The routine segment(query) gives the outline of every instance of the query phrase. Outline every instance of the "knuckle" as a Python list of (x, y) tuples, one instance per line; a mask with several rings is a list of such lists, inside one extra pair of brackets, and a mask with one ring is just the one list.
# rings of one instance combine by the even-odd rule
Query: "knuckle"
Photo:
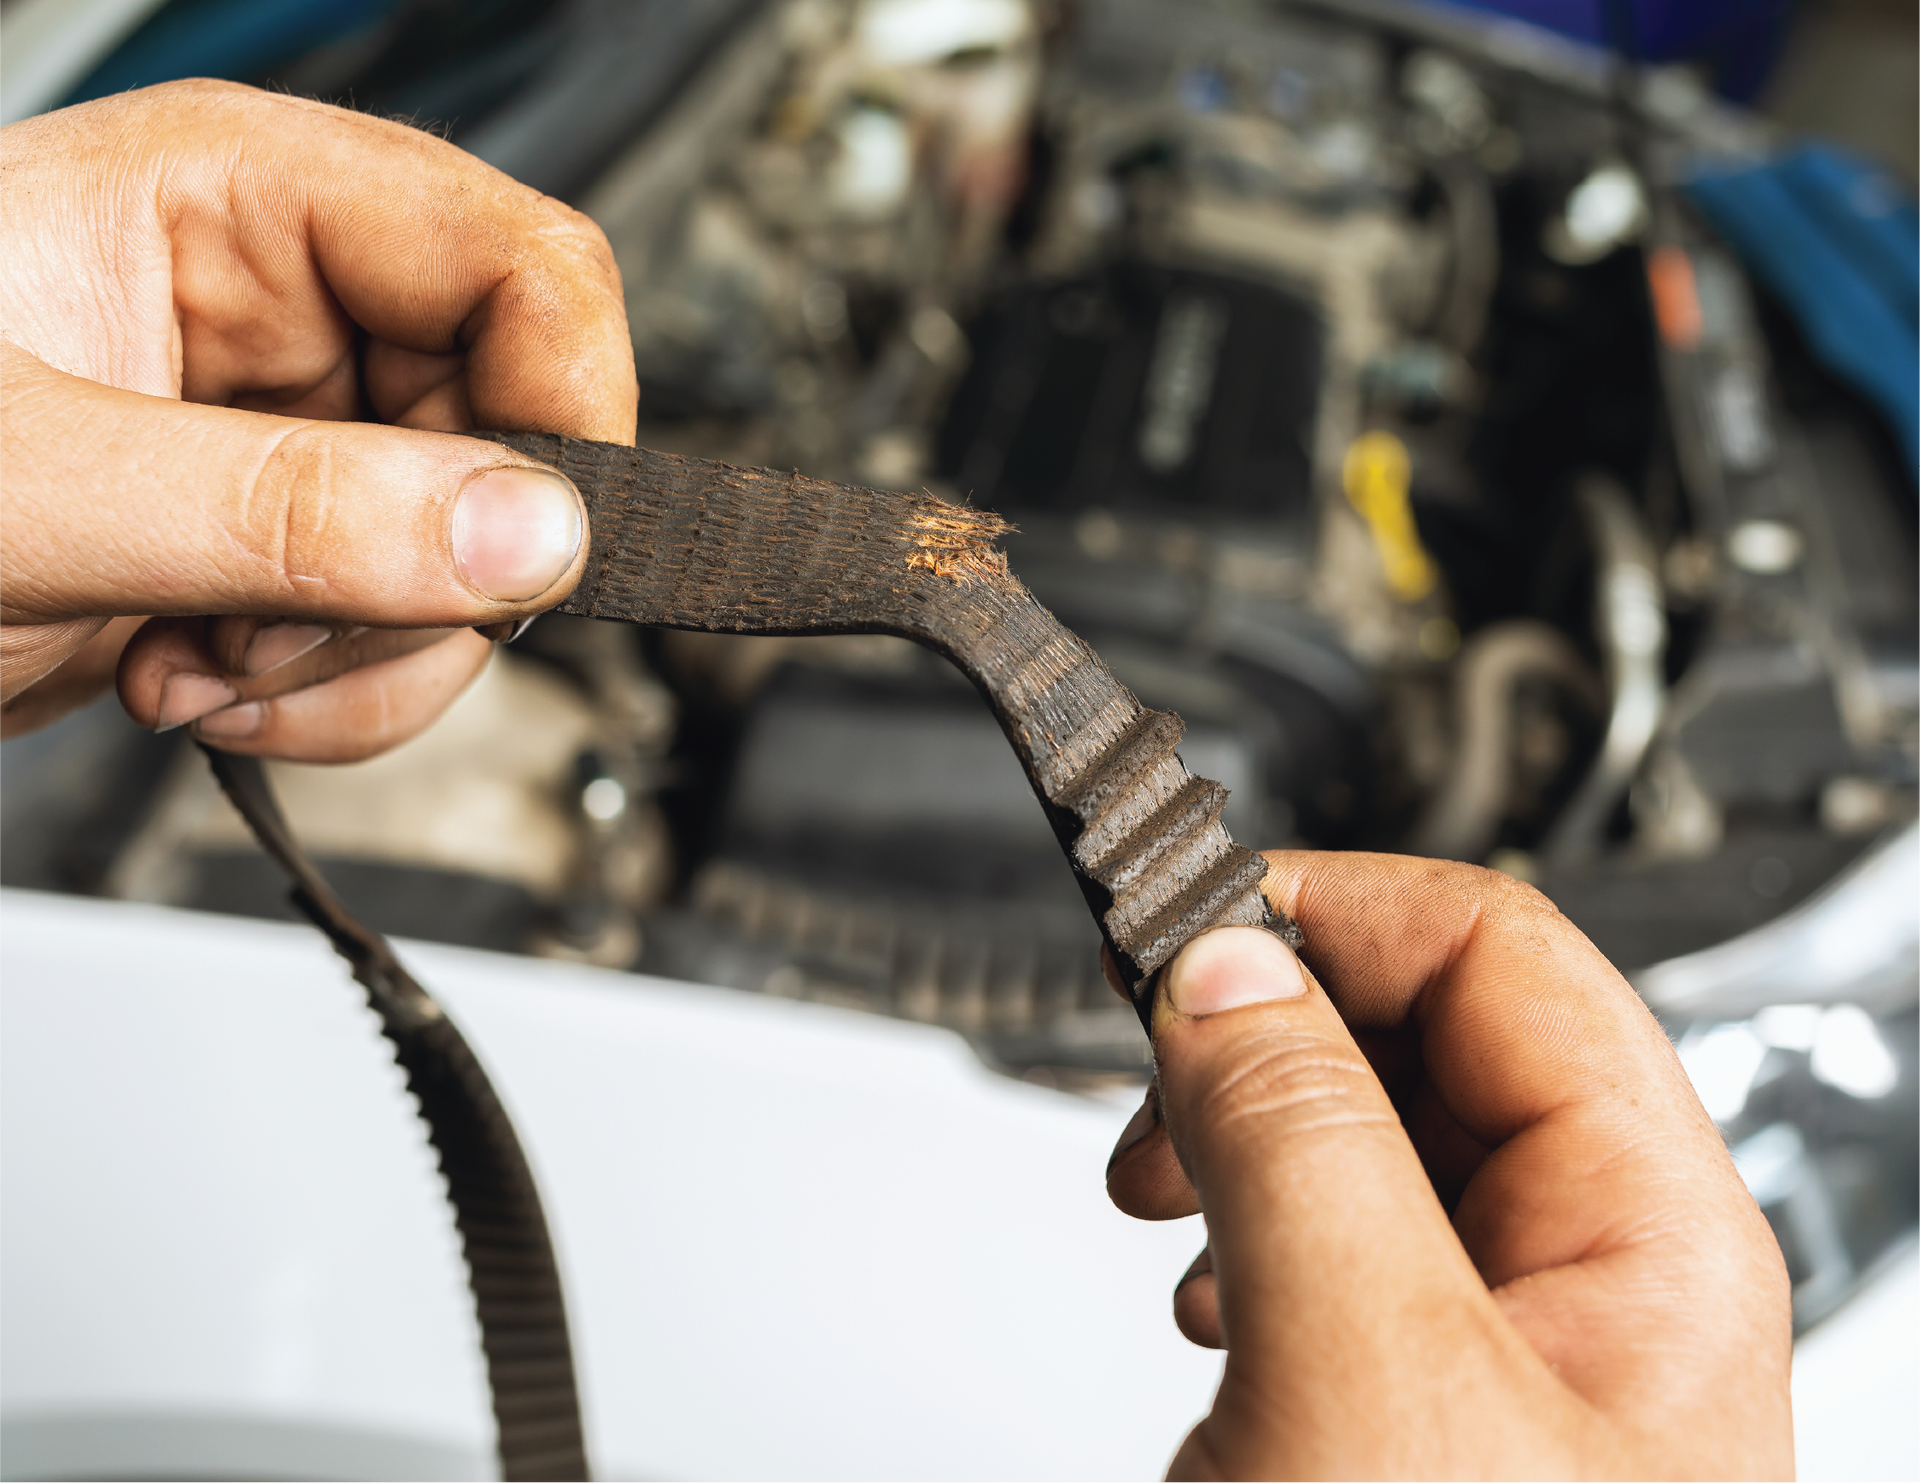
[(582, 256), (603, 274), (617, 276), (614, 253), (609, 240), (597, 222), (571, 207), (561, 206), (566, 215), (566, 223), (576, 247)]
[(1300, 1031), (1270, 1030), (1235, 1048), (1235, 1064), (1206, 1087), (1193, 1110), (1193, 1123), (1217, 1142), (1233, 1143), (1245, 1140), (1270, 1143), (1275, 1136), (1305, 1137), (1339, 1128), (1399, 1122), (1372, 1071), (1357, 1048)]
[(1433, 861), (1429, 874), (1444, 899), (1471, 903), (1477, 915), (1505, 922), (1565, 920), (1557, 906), (1536, 887), (1504, 872), (1480, 865), (1462, 862)]
[(171, 81), (157, 85), (152, 91), (173, 96), (206, 99), (250, 99), (268, 96), (244, 84), (225, 79), (198, 77)]
[(248, 559), (257, 564), (261, 580), (280, 586), (290, 599), (305, 593), (325, 569), (324, 553), (331, 531), (339, 472), (332, 438), (323, 424), (304, 423), (274, 435), (243, 498), (238, 533)]
[(538, 225), (535, 230), (536, 238), (558, 256), (568, 271), (581, 271), (599, 287), (612, 290), (617, 298), (620, 287), (620, 276), (612, 247), (602, 228), (593, 219), (569, 205), (550, 196), (536, 195), (534, 208)]
[(1498, 871), (1475, 866), (1489, 879), (1481, 883), (1480, 913), (1482, 920), (1533, 934), (1573, 932), (1577, 930), (1554, 903), (1534, 886)]
[(262, 94), (256, 89), (225, 79), (200, 77), (169, 80), (106, 95), (86, 105), (135, 124), (143, 131), (142, 144), (152, 143), (165, 133), (182, 128), (197, 131), (234, 127), (233, 110), (247, 110)]

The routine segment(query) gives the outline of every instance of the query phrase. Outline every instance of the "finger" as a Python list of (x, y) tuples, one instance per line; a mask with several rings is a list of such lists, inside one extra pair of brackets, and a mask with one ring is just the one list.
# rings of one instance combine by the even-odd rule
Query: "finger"
[[(1422, 1472), (1556, 1471), (1566, 1459), (1534, 1455), (1534, 1434), (1580, 1436), (1586, 1426), (1579, 1406), (1510, 1328), (1462, 1251), (1385, 1094), (1330, 1002), (1278, 936), (1256, 928), (1220, 928), (1194, 939), (1168, 966), (1157, 985), (1154, 1024), (1163, 1113), (1206, 1213), (1217, 1308), (1229, 1359), (1213, 1410), (1183, 1449), (1175, 1470), (1203, 1465), (1222, 1475), (1317, 1475), (1338, 1469), (1383, 1477)], [(1487, 1418), (1464, 1437), (1456, 1421), (1462, 1413)], [(1433, 1384), (1438, 1356), (1445, 1356), (1445, 1383)], [(1283, 1458), (1271, 1454), (1275, 1432), (1286, 1438)], [(1433, 1456), (1433, 1438), (1451, 1442), (1447, 1455)]]
[(483, 440), (362, 424), (312, 422), (185, 404), (113, 389), (56, 371), (1, 346), (8, 363), (1, 440), (8, 462), (8, 540), (0, 551), (0, 617), (9, 622), (44, 623), (101, 615), (258, 613), (388, 628), (469, 626), (514, 618), (561, 600), (576, 582), (587, 547), (584, 508), (572, 484), (554, 471)]
[(1412, 1027), (1437, 1100), (1464, 1138), (1494, 1153), (1478, 1164), (1454, 1214), (1461, 1238), (1493, 1285), (1638, 1240), (1677, 1210), (1707, 1211), (1745, 1226), (1751, 1203), (1660, 1027), (1621, 976), (1541, 894), (1496, 871), (1407, 857), (1277, 852), (1269, 857), (1268, 894), (1303, 926), (1315, 970), (1331, 988), (1347, 1021), (1363, 1027)]
[[(1119, 1210), (1135, 1218), (1155, 1221), (1184, 1218), (1199, 1213), (1199, 1201), (1173, 1150), (1161, 1118), (1156, 1088), (1149, 1086), (1143, 1104), (1123, 1130), (1110, 1157), (1106, 1174), (1109, 1197)], [(1109, 947), (1102, 943), (1099, 961), (1104, 979), (1115, 994), (1132, 1007), (1132, 997), (1125, 989)]]
[(438, 644), (466, 629), (389, 629), (237, 619), (162, 618), (151, 620), (125, 648), (116, 678), (122, 704), (133, 719), (157, 730), (171, 729), (241, 702), (266, 699), (323, 684), (354, 669), (380, 663)]
[(1401, 1097), (1394, 1098), (1403, 1125), (1438, 1197), (1450, 1214), (1455, 1211), (1473, 1177), (1486, 1161), (1489, 1150), (1459, 1125), (1430, 1079), (1422, 1075), (1416, 1084)]
[(1226, 1345), (1219, 1312), (1217, 1284), (1214, 1277), (1210, 1250), (1204, 1247), (1175, 1286), (1173, 1304), (1176, 1325), (1189, 1341), (1201, 1347), (1223, 1349)]
[[(23, 674), (39, 670), (43, 677), (26, 684), (0, 705), (0, 738), (9, 738), (47, 725), (93, 702), (111, 689), (121, 653), (144, 620), (137, 616), (110, 620), (82, 620), (36, 627), (16, 626), (0, 628), (0, 653), (28, 661), (21, 668)], [(17, 649), (13, 647), (16, 640), (28, 641)]]
[(1157, 1092), (1150, 1087), (1142, 1105), (1120, 1135), (1106, 1171), (1109, 1196), (1120, 1211), (1139, 1219), (1158, 1220), (1180, 1219), (1200, 1212), (1198, 1198), (1175, 1154), (1160, 1115)]
[[(14, 704), (30, 686), (37, 686), (97, 637), (109, 621), (99, 617), (78, 617), (65, 620), (31, 625), (0, 625), (0, 707), (11, 715)], [(10, 731), (30, 729), (24, 709), (18, 721), (10, 722)]]
[(306, 659), (314, 650), (366, 632), (363, 626), (337, 623), (303, 623), (262, 615), (231, 615), (202, 620), (205, 649), (223, 673), (257, 679)]
[(477, 426), (469, 392), (465, 354), (441, 354), (413, 351), (376, 340), (366, 349), (362, 369), (373, 403), (386, 422), (430, 430), (463, 430)]
[(1165, 971), (1156, 993), (1155, 1040), (1163, 1114), (1205, 1211), (1222, 1328), (1231, 1355), (1214, 1417), (1223, 1438), (1253, 1437), (1264, 1408), (1276, 1404), (1313, 1426), (1368, 1427), (1391, 1407), (1399, 1427), (1443, 1426), (1445, 1416), (1411, 1417), (1434, 1393), (1425, 1373), (1435, 1353), (1450, 1354), (1451, 1385), (1491, 1396), (1530, 1382), (1542, 1407), (1556, 1403), (1551, 1379), (1506, 1324), (1452, 1232), (1387, 1096), (1335, 1010), (1279, 937), (1258, 928), (1221, 928), (1193, 940)]
[[(1762, 1472), (1791, 1449), (1782, 1429), (1792, 1344), (1787, 1275), (1776, 1243), (1658, 1026), (1617, 972), (1540, 894), (1494, 871), (1415, 858), (1285, 853), (1269, 856), (1268, 894), (1303, 926), (1314, 968), (1338, 996), (1340, 1012), (1360, 1026), (1406, 1028), (1416, 1036), (1432, 1094), (1460, 1135), (1488, 1151), (1471, 1170), (1452, 1215), (1460, 1240), (1518, 1333), (1582, 1396), (1604, 1407), (1637, 1409), (1637, 1423), (1690, 1436), (1740, 1435), (1753, 1440), (1749, 1469)], [(1475, 1162), (1472, 1146), (1456, 1142), (1459, 1169)], [(1162, 1101), (1169, 1123), (1180, 1132), (1175, 1107)]]
[[(1122, 1212), (1140, 1220), (1180, 1219), (1200, 1212), (1199, 1199), (1178, 1160), (1160, 1117), (1152, 1090), (1147, 1101), (1122, 1133), (1106, 1168), (1106, 1183), (1110, 1199)], [(1389, 1096), (1442, 1205), (1451, 1212), (1487, 1151), (1458, 1126), (1423, 1076), (1401, 1096), (1389, 1089)], [(1378, 1050), (1361, 1045), (1369, 1063), (1378, 1075), (1380, 1056)]]
[(350, 672), (327, 683), (268, 700), (244, 702), (206, 716), (192, 724), (193, 735), (225, 751), (313, 763), (346, 763), (371, 757), (417, 734), (451, 704), (486, 665), (494, 646), (471, 632), (461, 632), (418, 652)]
[[(261, 629), (248, 648), (254, 663), (264, 667), (237, 680), (236, 687), (242, 700), (266, 699), (324, 683), (354, 669), (394, 659), (440, 643), (457, 634), (476, 632), (470, 629), (438, 628), (393, 630), (353, 626), (335, 630), (328, 641), (274, 663), (273, 648), (277, 641), (303, 642), (305, 636), (297, 631), (313, 625), (271, 624)], [(208, 624), (210, 635), (216, 635), (222, 619)], [(258, 651), (267, 649), (264, 659)]]
[[(219, 84), (198, 84), (193, 130), (249, 139), (247, 151), (193, 152), (199, 169), (176, 169), (163, 180), (164, 206), (176, 212), (175, 288), (188, 371), (182, 392), (188, 399), (223, 404), (320, 385), (348, 344), (313, 334), (333, 304), (374, 339), (364, 359), (365, 392), (383, 421), (557, 431), (609, 441), (632, 442), (638, 396), (619, 274), (602, 232), (588, 219), (427, 132), (346, 109)], [(235, 197), (262, 207), (236, 213)]]

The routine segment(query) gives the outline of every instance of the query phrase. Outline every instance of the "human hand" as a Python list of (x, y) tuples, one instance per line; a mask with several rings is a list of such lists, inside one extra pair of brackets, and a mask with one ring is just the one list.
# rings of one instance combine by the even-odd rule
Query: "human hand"
[(1228, 927), (1197, 938), (1162, 975), (1154, 1015), (1157, 1082), (1109, 1165), (1109, 1192), (1123, 1211), (1152, 1220), (1205, 1212), (1208, 1245), (1174, 1295), (1176, 1320), (1191, 1340), (1228, 1350), (1218, 1397), (1173, 1459), (1173, 1477), (1462, 1476), (1789, 1477), (1792, 1470), (1789, 1286), (1779, 1249), (1653, 1016), (1594, 947), (1536, 891), (1486, 869), (1405, 857), (1275, 851), (1265, 890), (1304, 927), (1311, 972), (1271, 933)]
[(0, 135), (0, 454), (5, 460), (4, 541), (0, 543), (0, 724), (17, 734), (91, 698), (116, 677), (126, 709), (145, 726), (193, 722), (196, 733), (230, 750), (318, 761), (352, 760), (396, 743), (430, 722), (484, 664), (491, 646), (472, 626), (502, 624), (564, 599), (585, 561), (585, 513), (570, 483), (497, 445), (443, 434), (466, 429), (541, 430), (631, 444), (638, 400), (618, 274), (601, 233), (586, 219), (433, 136), (400, 124), (234, 85), (201, 81), (158, 86), (23, 121)]

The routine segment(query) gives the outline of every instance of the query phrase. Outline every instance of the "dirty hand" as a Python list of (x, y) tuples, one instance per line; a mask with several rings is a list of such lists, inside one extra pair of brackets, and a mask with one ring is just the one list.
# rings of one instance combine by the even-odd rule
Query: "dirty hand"
[(1205, 1213), (1208, 1247), (1175, 1292), (1176, 1321), (1191, 1340), (1228, 1350), (1219, 1395), (1172, 1462), (1173, 1477), (1791, 1476), (1790, 1303), (1781, 1254), (1658, 1026), (1617, 972), (1540, 894), (1494, 872), (1417, 858), (1291, 852), (1269, 855), (1268, 895), (1304, 927), (1311, 972), (1272, 934), (1232, 927), (1201, 936), (1163, 973), (1154, 1015), (1158, 1089), (1123, 1135), (1107, 1177), (1114, 1202), (1142, 1219)]
[(6, 462), (0, 564), (0, 716), (9, 735), (48, 722), (117, 681), (126, 709), (149, 727), (184, 723), (226, 749), (319, 761), (367, 756), (420, 730), (479, 672), (490, 646), (471, 626), (499, 624), (560, 601), (576, 582), (585, 555), (584, 514), (572, 485), (495, 445), (424, 430), (533, 429), (631, 443), (638, 401), (619, 279), (603, 237), (588, 220), (418, 129), (226, 83), (188, 82), (145, 89), (18, 123), (0, 132), (0, 451)]

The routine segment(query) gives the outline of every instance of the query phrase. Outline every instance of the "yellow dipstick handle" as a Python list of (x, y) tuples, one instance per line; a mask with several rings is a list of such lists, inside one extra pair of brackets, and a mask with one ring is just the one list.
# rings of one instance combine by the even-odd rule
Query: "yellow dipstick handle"
[(1351, 445), (1344, 460), (1343, 483), (1348, 498), (1370, 528), (1391, 591), (1402, 601), (1413, 602), (1427, 595), (1436, 584), (1436, 567), (1420, 542), (1410, 503), (1410, 459), (1404, 444), (1390, 432), (1372, 431), (1359, 436)]

